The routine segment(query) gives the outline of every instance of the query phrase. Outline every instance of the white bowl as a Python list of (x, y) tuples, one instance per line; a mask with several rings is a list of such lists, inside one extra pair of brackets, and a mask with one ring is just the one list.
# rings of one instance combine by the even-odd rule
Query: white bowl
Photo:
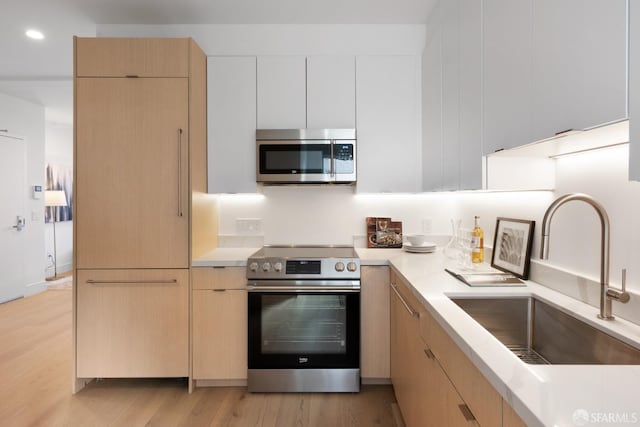
[(420, 234), (416, 234), (412, 235), (407, 235), (406, 237), (409, 243), (414, 246), (420, 246), (424, 244), (425, 240), (425, 236)]

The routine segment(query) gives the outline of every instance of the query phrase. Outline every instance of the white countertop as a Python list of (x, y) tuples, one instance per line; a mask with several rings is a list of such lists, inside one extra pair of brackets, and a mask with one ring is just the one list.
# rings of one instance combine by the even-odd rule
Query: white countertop
[[(455, 263), (446, 259), (440, 250), (430, 254), (408, 253), (400, 249), (377, 249), (355, 248), (363, 266), (390, 265), (413, 286), (413, 292), (472, 362), (529, 426), (593, 426), (640, 425), (640, 366), (564, 365), (529, 365), (522, 362), (487, 331), (447, 297), (452, 296), (497, 296), (532, 295), (618, 338), (640, 347), (640, 326), (620, 319), (608, 322), (597, 319), (598, 309), (528, 280), (526, 287), (512, 288), (472, 288), (458, 281), (443, 271), (446, 266), (455, 267)], [(260, 248), (219, 248), (194, 261), (192, 266), (246, 266), (246, 259)], [(590, 417), (587, 423), (574, 422), (574, 416), (586, 413)]]
[[(522, 362), (487, 331), (450, 300), (447, 296), (499, 296), (532, 295), (575, 316), (590, 324), (630, 343), (640, 346), (640, 327), (624, 320), (604, 321), (595, 318), (599, 310), (588, 305), (528, 280), (527, 286), (518, 288), (472, 288), (458, 281), (443, 271), (446, 266), (455, 267), (455, 263), (446, 259), (440, 250), (433, 254), (413, 254), (398, 250), (358, 249), (362, 264), (367, 265), (375, 260), (389, 260), (389, 264), (413, 286), (414, 293), (474, 364), (529, 426), (630, 425), (640, 424), (640, 366), (564, 365), (529, 365)], [(590, 417), (588, 423), (574, 422), (574, 415), (583, 414), (585, 410)]]
[(194, 267), (246, 267), (247, 260), (253, 253), (257, 252), (260, 248), (217, 248), (200, 257), (193, 260), (192, 265)]

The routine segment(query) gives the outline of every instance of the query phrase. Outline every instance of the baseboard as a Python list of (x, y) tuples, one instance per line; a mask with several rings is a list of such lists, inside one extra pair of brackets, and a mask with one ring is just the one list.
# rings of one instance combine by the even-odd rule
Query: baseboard
[(25, 287), (24, 296), (27, 297), (38, 294), (39, 293), (47, 290), (48, 287), (46, 281), (41, 281), (43, 282), (38, 282), (26, 285)]
[(239, 379), (217, 380), (206, 380), (202, 379), (200, 380), (194, 380), (194, 387), (239, 387), (237, 386), (243, 387), (247, 385), (247, 379)]
[(390, 385), (391, 383), (391, 379), (389, 378), (361, 378), (361, 384), (366, 385)]
[[(57, 272), (59, 276), (61, 273), (72, 272), (73, 268), (73, 266), (72, 262), (67, 262), (69, 263), (62, 264), (58, 264), (57, 267)], [(54, 274), (54, 270), (53, 266), (47, 268), (45, 274), (46, 272), (47, 277), (55, 275)]]

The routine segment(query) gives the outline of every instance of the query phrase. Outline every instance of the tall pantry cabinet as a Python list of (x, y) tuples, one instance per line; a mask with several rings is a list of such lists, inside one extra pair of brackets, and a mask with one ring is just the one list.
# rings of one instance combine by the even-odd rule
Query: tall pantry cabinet
[(75, 123), (74, 161), (75, 165), (74, 248), (75, 267), (74, 299), (74, 390), (82, 388), (88, 379), (99, 377), (189, 377), (189, 270), (192, 253), (204, 245), (192, 231), (192, 222), (198, 222), (199, 193), (206, 193), (206, 56), (192, 39), (75, 38), (74, 83)]

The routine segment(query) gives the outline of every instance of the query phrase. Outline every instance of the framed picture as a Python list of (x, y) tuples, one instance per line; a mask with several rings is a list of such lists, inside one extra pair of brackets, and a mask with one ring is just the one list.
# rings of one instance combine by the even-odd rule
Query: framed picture
[(505, 218), (498, 217), (495, 228), (494, 245), (491, 262), (491, 266), (505, 272), (511, 273), (524, 280), (528, 279), (530, 263), (530, 259), (535, 223), (535, 221)]

